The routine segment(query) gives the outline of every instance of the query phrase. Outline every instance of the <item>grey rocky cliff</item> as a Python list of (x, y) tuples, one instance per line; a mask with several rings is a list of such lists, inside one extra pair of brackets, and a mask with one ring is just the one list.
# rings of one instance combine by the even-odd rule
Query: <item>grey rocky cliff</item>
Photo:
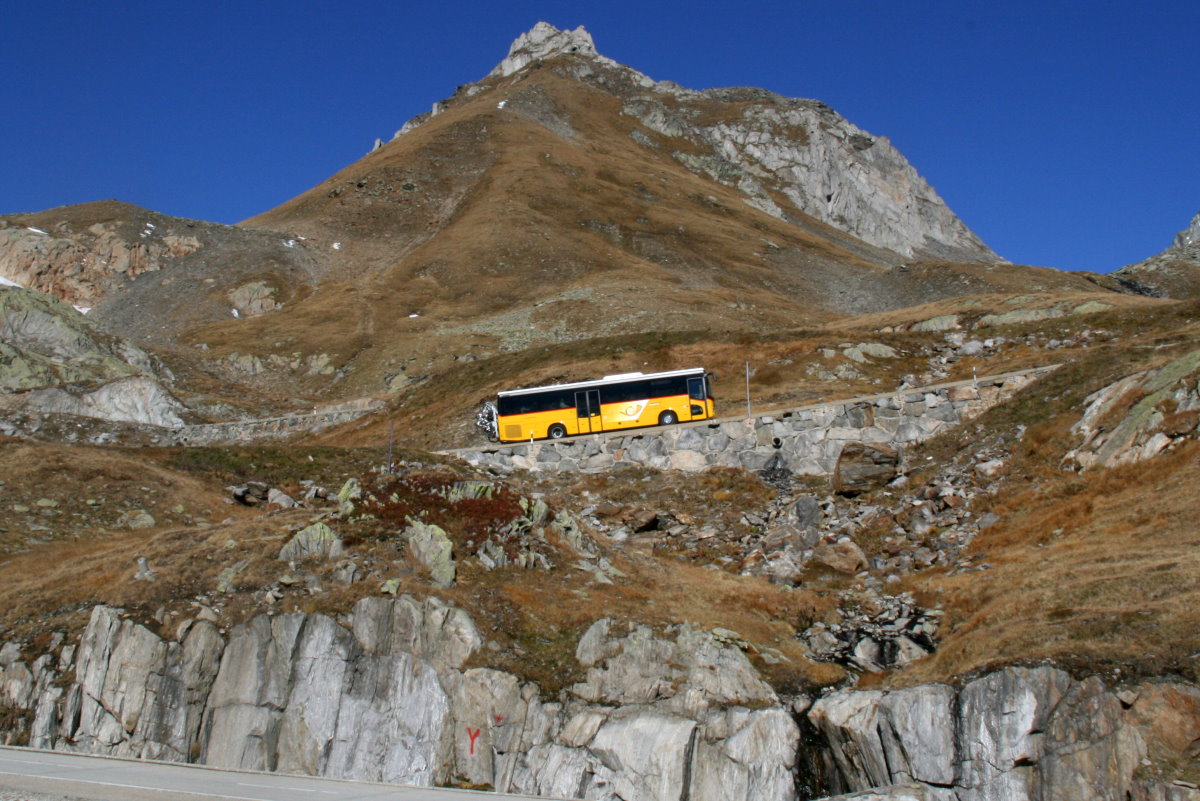
[(816, 701), (807, 715), (827, 741), (835, 774), (844, 788), (857, 790), (902, 783), (918, 783), (931, 801), (1087, 801), (1164, 798), (1198, 799), (1200, 792), (1184, 783), (1170, 785), (1144, 779), (1139, 772), (1151, 764), (1146, 755), (1162, 736), (1146, 721), (1162, 717), (1164, 708), (1152, 685), (1116, 693), (1096, 677), (1078, 680), (1052, 667), (1024, 668), (1014, 666), (969, 682), (959, 690), (946, 685), (925, 685), (898, 691), (839, 691)]
[(562, 54), (573, 54), (592, 58), (609, 66), (618, 67), (617, 62), (601, 56), (596, 50), (591, 36), (582, 25), (573, 30), (560, 30), (548, 23), (540, 20), (531, 30), (518, 37), (510, 46), (508, 56), (489, 73), (488, 77), (506, 77), (517, 72), (533, 62)]
[(684, 624), (663, 632), (600, 619), (581, 638), (575, 654), (586, 676), (549, 701), (534, 684), (502, 671), (468, 666), (484, 642), (467, 614), (438, 600), (364, 598), (340, 622), (322, 614), (261, 615), (224, 633), (208, 620), (181, 623), (175, 639), (164, 639), (111, 607), (96, 607), (81, 639), (26, 663), (15, 643), (0, 648), (0, 705), (23, 710), (30, 746), (417, 785), (463, 783), (555, 797), (634, 801), (797, 799), (825, 792), (853, 791), (855, 799), (987, 801), (1005, 799), (1132, 799), (1136, 801), (1193, 801), (1200, 796), (1184, 783), (1156, 783), (1137, 774), (1155, 759), (1170, 763), (1200, 743), (1200, 689), (1161, 682), (1115, 692), (1097, 678), (1078, 681), (1053, 668), (1008, 668), (972, 681), (960, 690), (936, 684), (889, 692), (844, 690), (824, 696), (799, 720), (802, 703), (780, 699), (729, 640)]
[(47, 294), (16, 287), (0, 287), (0, 410), (82, 416), (114, 421), (172, 427), (182, 425), (185, 409), (159, 381), (166, 372), (153, 358), (130, 342), (101, 332), (89, 319), (65, 303)]
[[(720, 89), (697, 92), (674, 92), (672, 99), (650, 93), (627, 102), (623, 112), (636, 118), (652, 132), (668, 138), (682, 137), (706, 151), (702, 154), (676, 150), (675, 157), (688, 168), (741, 190), (749, 204), (781, 219), (799, 223), (797, 212), (813, 217), (870, 244), (909, 258), (994, 262), (1002, 260), (971, 232), (886, 138), (871, 136), (819, 101), (787, 98), (758, 89)], [(718, 110), (716, 122), (701, 122)]]
[(555, 70), (620, 97), (624, 114), (640, 122), (632, 137), (645, 148), (671, 148), (670, 154), (688, 169), (740, 190), (749, 205), (810, 230), (813, 218), (853, 237), (841, 243), (870, 261), (893, 265), (912, 258), (981, 262), (1003, 261), (955, 216), (944, 202), (888, 140), (865, 132), (819, 101), (787, 98), (762, 89), (736, 88), (692, 91), (669, 81), (658, 81), (599, 54), (589, 33), (582, 27), (562, 31), (543, 21), (513, 41), (508, 54), (482, 81), (461, 88), (455, 99), (436, 103), (432, 111), (410, 120), (396, 134), (397, 138), (449, 107), (459, 97), (471, 97), (534, 65), (557, 58)]
[(1188, 227), (1176, 235), (1170, 247), (1158, 254), (1115, 271), (1112, 276), (1125, 287), (1144, 294), (1183, 299), (1200, 296), (1200, 212), (1192, 218)]

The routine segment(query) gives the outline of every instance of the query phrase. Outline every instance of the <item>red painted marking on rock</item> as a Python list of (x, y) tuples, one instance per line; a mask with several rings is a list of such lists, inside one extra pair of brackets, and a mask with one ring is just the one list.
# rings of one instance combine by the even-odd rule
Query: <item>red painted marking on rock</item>
[(469, 747), (469, 751), (470, 755), (475, 755), (476, 741), (481, 734), (481, 730), (477, 728), (473, 729), (467, 726), (466, 730), (470, 740)]

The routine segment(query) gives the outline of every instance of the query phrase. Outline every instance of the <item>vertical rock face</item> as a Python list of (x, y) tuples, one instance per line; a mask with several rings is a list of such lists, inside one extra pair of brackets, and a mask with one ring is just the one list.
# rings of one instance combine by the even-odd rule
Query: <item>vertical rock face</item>
[(614, 636), (612, 622), (601, 619), (582, 637), (576, 657), (588, 670), (585, 680), (570, 688), (555, 741), (533, 748), (514, 776), (513, 789), (527, 793), (573, 797), (639, 799), (793, 799), (799, 728), (739, 650), (718, 644), (711, 634), (683, 626), (663, 637), (641, 626), (624, 636)]
[(198, 736), (202, 714), (224, 643), (211, 623), (200, 621), (190, 628), (179, 643), (164, 641), (143, 627), (121, 618), (115, 610), (107, 607), (96, 607), (80, 644), (75, 665), (76, 684), (71, 687), (59, 724), (50, 728), (57, 729), (59, 737), (36, 732), (30, 743), (40, 748), (62, 744), (62, 735), (71, 738), (71, 750), (135, 757), (187, 761)]
[(930, 684), (898, 691), (839, 691), (819, 699), (807, 714), (817, 733), (802, 752), (800, 725), (739, 649), (685, 624), (662, 632), (600, 620), (582, 637), (575, 654), (587, 675), (552, 702), (542, 698), (537, 686), (505, 672), (464, 666), (483, 642), (465, 613), (437, 600), (364, 598), (343, 624), (321, 614), (261, 615), (223, 635), (205, 620), (182, 625), (177, 641), (164, 639), (110, 607), (97, 607), (79, 643), (25, 664), (14, 643), (0, 649), (0, 706), (22, 710), (30, 746), (206, 764), (225, 768), (281, 771), (411, 785), (462, 783), (552, 797), (633, 801), (797, 800), (804, 765), (827, 762), (830, 791), (854, 791), (846, 798), (941, 801), (1126, 801), (1197, 801), (1191, 789), (1134, 778), (1142, 765), (1186, 763), (1200, 743), (1200, 690), (1185, 685), (1147, 684), (1115, 695), (1097, 678), (1078, 681), (1053, 668), (1008, 668), (955, 688)]
[(807, 715), (829, 743), (830, 755), (845, 788), (855, 790), (912, 782), (922, 785), (928, 798), (949, 801), (1078, 801), (1138, 798), (1168, 798), (1188, 790), (1140, 781), (1135, 775), (1147, 754), (1147, 741), (1154, 733), (1145, 716), (1162, 694), (1144, 690), (1145, 697), (1126, 705), (1095, 676), (1078, 682), (1056, 668), (1007, 668), (971, 682), (958, 691), (946, 685), (926, 685), (895, 692), (842, 691), (818, 700)]

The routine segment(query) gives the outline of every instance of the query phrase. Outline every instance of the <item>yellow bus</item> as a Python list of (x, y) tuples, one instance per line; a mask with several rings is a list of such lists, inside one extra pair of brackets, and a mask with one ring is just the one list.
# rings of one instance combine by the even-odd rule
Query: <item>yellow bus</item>
[(707, 419), (714, 416), (715, 409), (711, 386), (713, 376), (701, 368), (688, 369), (646, 374), (639, 372), (607, 376), (598, 380), (499, 392), (488, 433), (503, 442), (511, 442), (545, 438), (555, 439), (574, 435)]

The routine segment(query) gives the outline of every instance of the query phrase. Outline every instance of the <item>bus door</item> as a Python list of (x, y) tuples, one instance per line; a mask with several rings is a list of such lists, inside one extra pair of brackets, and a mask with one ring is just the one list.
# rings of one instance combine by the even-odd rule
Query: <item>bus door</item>
[[(703, 377), (688, 378), (688, 386), (689, 406), (688, 413), (681, 418), (685, 420), (690, 419), (701, 419), (705, 416), (703, 412), (705, 405), (706, 392)], [(697, 409), (701, 410), (699, 414), (695, 413)]]
[(574, 393), (578, 420), (578, 433), (584, 433), (598, 432), (603, 430), (601, 415), (599, 390), (588, 390)]

